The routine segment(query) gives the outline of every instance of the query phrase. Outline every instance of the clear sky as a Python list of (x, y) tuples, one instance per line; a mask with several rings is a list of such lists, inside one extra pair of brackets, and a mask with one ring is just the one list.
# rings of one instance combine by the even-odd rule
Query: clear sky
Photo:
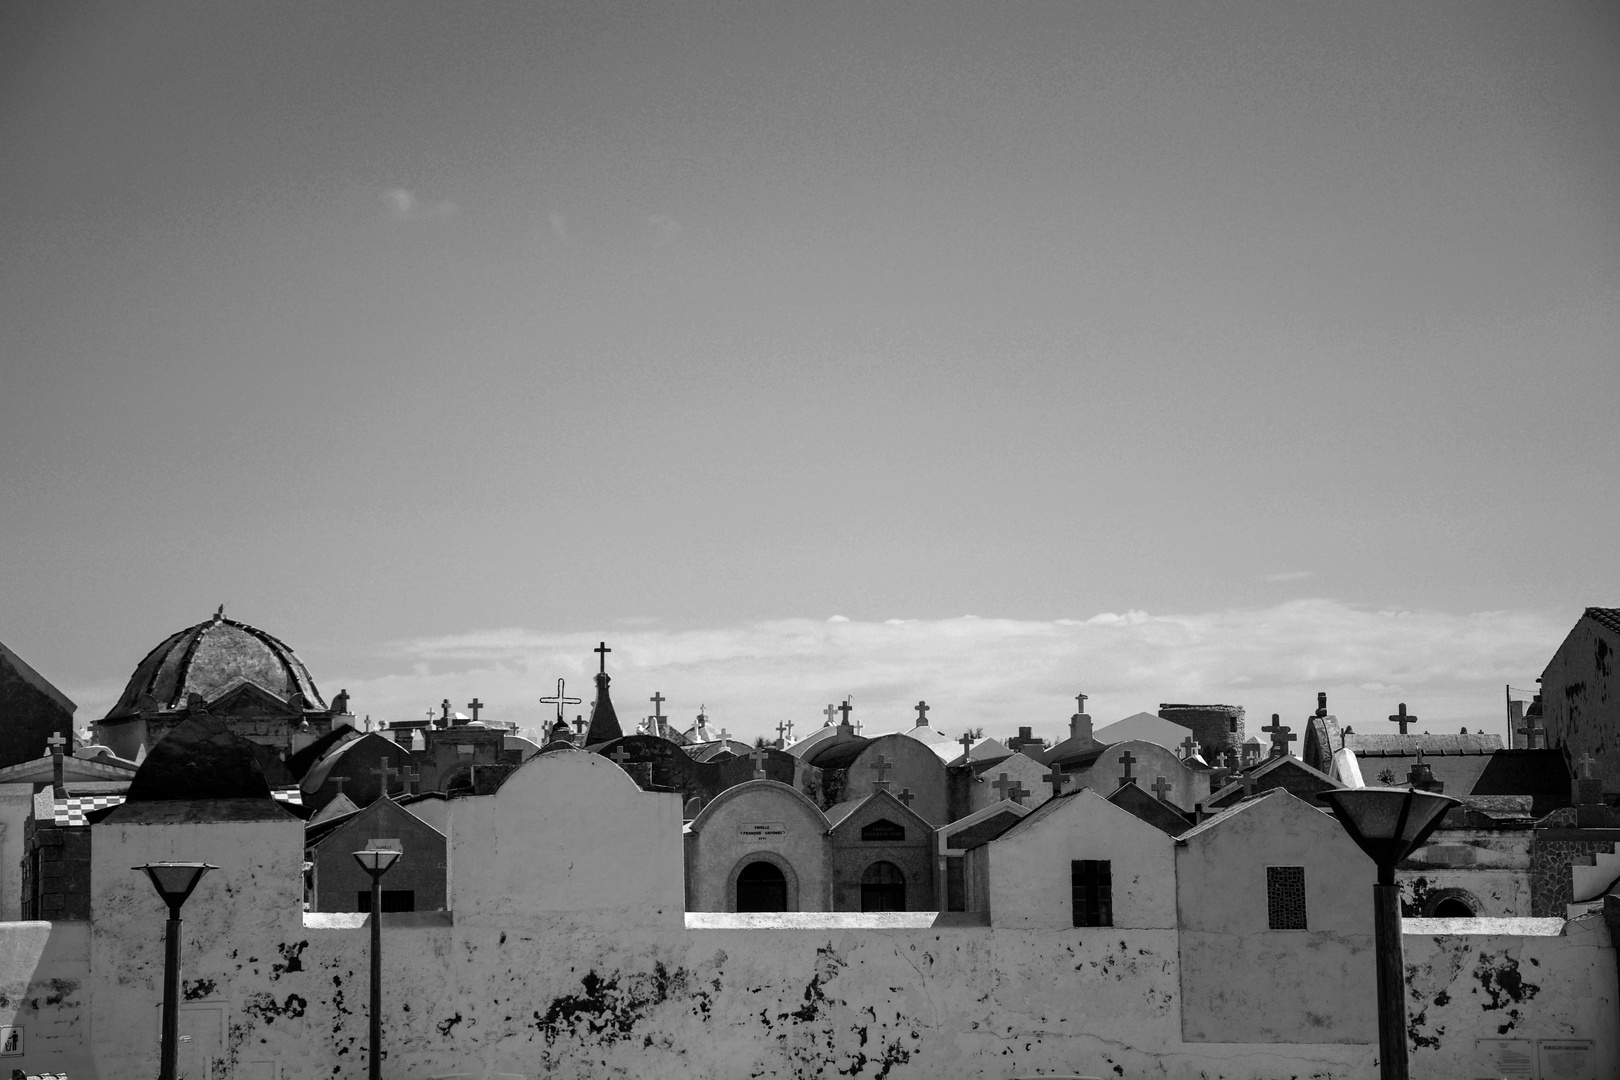
[(495, 715), (532, 725), (559, 675), (584, 688), (596, 640), (609, 640), (621, 716), (661, 689), (679, 718), (703, 703), (736, 734), (819, 722), (823, 705), (851, 693), (869, 724), (898, 728), (925, 697), (941, 724), (1059, 732), (1082, 689), (1100, 723), (1171, 700), (1228, 701), (1295, 719), (1326, 689), (1347, 716), (1383, 717), (1398, 700), (1447, 723), (1497, 719), (1502, 683), (1529, 684), (1585, 604), (1613, 604), (1620, 525), (1620, 4), (1576, 3), (1350, 4), (4, 4), (0, 27), (0, 638), (98, 717), (149, 647), (218, 606), (292, 643), (328, 695), (347, 685), (357, 711), (397, 719), (478, 694)]

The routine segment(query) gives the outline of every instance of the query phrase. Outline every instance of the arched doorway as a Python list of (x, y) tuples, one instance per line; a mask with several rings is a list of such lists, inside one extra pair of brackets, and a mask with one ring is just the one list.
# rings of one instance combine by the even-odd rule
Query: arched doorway
[(1456, 896), (1448, 896), (1434, 906), (1431, 917), (1438, 918), (1473, 918), (1476, 914), (1467, 902)]
[(863, 874), (861, 884), (861, 910), (865, 912), (906, 911), (906, 888), (904, 875), (896, 865), (886, 861), (878, 861), (870, 865)]
[(786, 879), (781, 869), (768, 861), (755, 861), (744, 867), (737, 877), (736, 890), (736, 912), (778, 912), (788, 910), (787, 897), (788, 889)]

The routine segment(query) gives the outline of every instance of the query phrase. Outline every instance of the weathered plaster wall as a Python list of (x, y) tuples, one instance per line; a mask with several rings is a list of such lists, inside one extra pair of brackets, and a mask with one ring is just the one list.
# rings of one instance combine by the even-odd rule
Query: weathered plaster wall
[[(902, 803), (880, 796), (869, 799), (840, 822), (827, 836), (826, 856), (832, 893), (831, 911), (860, 912), (862, 908), (862, 878), (868, 867), (879, 861), (889, 862), (901, 872), (906, 886), (905, 911), (935, 911), (940, 907), (935, 898), (935, 854), (934, 831), (925, 820), (907, 814)], [(900, 841), (866, 841), (861, 839), (861, 830), (867, 825), (884, 819), (905, 829), (905, 839)]]
[(912, 810), (936, 828), (949, 822), (948, 785), (944, 765), (937, 754), (928, 746), (902, 734), (877, 736), (866, 744), (849, 766), (844, 790), (838, 800), (863, 798), (874, 790), (873, 782), (879, 778), (879, 771), (873, 767), (880, 756), (892, 767), (883, 771), (890, 782), (890, 790), (898, 796), (906, 788), (916, 797), (909, 805)]
[(1590, 752), (1594, 760), (1592, 776), (1601, 780), (1604, 793), (1620, 792), (1620, 654), (1620, 635), (1583, 615), (1556, 652), (1541, 676), (1546, 746), (1564, 748), (1571, 762)]
[[(1175, 884), (1182, 956), (1183, 1032), (1189, 1042), (1293, 1042), (1310, 1032), (1320, 1042), (1376, 1043), (1372, 901), (1375, 867), (1333, 818), (1279, 789), (1195, 833), (1176, 845)], [(1304, 866), (1307, 930), (1269, 930), (1266, 866)]]
[(93, 1056), (89, 1024), (89, 927), (83, 922), (14, 922), (0, 925), (0, 1025), (22, 1027), (22, 1056), (0, 1058), (0, 1070), (22, 1070), (25, 1075), (52, 1072), (72, 1076), (91, 1075)]
[(1477, 1054), (1475, 1039), (1595, 1039), (1597, 1046), (1596, 1077), (1620, 1077), (1620, 1030), (1614, 948), (1600, 914), (1569, 921), (1561, 934), (1542, 936), (1527, 932), (1529, 920), (1500, 920), (1405, 920), (1404, 946), (1407, 969), (1411, 1074), (1437, 1080), (1469, 1080), (1491, 1074)]
[[(800, 792), (774, 780), (750, 781), (721, 793), (694, 820), (686, 836), (686, 878), (690, 911), (735, 911), (734, 883), (742, 865), (760, 858), (781, 868), (788, 883), (788, 908), (795, 911), (828, 911), (831, 906), (831, 888), (827, 872), (827, 818)], [(781, 833), (770, 835), (757, 828), (761, 825), (781, 826)]]
[(1043, 778), (1051, 773), (1050, 768), (1020, 752), (992, 764), (981, 770), (975, 769), (976, 779), (967, 785), (968, 798), (967, 813), (971, 814), (1011, 798), (1011, 790), (1002, 780), (1020, 785), (1025, 793), (1018, 801), (1021, 806), (1037, 807), (1052, 794), (1052, 785)]
[(378, 800), (323, 837), (313, 852), (313, 872), (312, 911), (359, 912), (360, 893), (370, 894), (371, 880), (352, 855), (374, 840), (399, 840), (403, 854), (380, 879), (383, 890), (412, 891), (415, 911), (443, 910), (447, 903), (447, 842), (443, 834), (391, 800)]
[(593, 913), (618, 925), (680, 925), (684, 907), (680, 795), (642, 791), (616, 764), (589, 752), (570, 751), (538, 755), (514, 770), (494, 795), (462, 798), (450, 802), (451, 903), (459, 922), (495, 922), (508, 926), (530, 916), (572, 911)]
[(1106, 929), (1073, 930), (1071, 860), (1101, 859), (1111, 861), (1113, 928), (1175, 928), (1175, 868), (1173, 842), (1164, 832), (1112, 804), (1093, 790), (1084, 790), (1031, 815), (1001, 837), (988, 843), (986, 871), (991, 920), (998, 928), (1063, 929), (1092, 936), (1107, 934)]
[(1069, 772), (1064, 779), (1064, 792), (1087, 786), (1106, 795), (1117, 789), (1124, 772), (1121, 756), (1128, 751), (1132, 758), (1130, 770), (1137, 784), (1150, 791), (1157, 776), (1164, 776), (1169, 787), (1164, 799), (1185, 811), (1192, 811), (1197, 803), (1210, 796), (1210, 772), (1185, 767), (1171, 750), (1146, 741), (1132, 740), (1110, 745), (1090, 767)]

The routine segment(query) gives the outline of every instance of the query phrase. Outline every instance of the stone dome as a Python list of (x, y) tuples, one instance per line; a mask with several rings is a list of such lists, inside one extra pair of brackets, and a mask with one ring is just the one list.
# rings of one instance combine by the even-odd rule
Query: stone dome
[(251, 683), (286, 703), (299, 694), (305, 712), (327, 712), (327, 707), (302, 661), (279, 639), (250, 625), (224, 617), (222, 610), (211, 619), (179, 631), (163, 641), (140, 662), (116, 705), (104, 719), (109, 721), (136, 717), (147, 713), (185, 710), (191, 694), (198, 694), (206, 704), (244, 683)]

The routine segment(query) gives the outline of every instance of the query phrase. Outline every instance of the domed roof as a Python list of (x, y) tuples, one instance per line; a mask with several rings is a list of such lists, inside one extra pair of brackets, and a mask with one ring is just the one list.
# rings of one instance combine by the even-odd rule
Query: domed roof
[(285, 702), (300, 694), (304, 711), (323, 712), (328, 710), (305, 666), (287, 645), (262, 630), (224, 617), (222, 608), (213, 618), (173, 634), (151, 651), (139, 664), (116, 705), (105, 717), (106, 721), (134, 717), (153, 710), (170, 711), (184, 709), (191, 694), (199, 694), (206, 703), (247, 681)]

